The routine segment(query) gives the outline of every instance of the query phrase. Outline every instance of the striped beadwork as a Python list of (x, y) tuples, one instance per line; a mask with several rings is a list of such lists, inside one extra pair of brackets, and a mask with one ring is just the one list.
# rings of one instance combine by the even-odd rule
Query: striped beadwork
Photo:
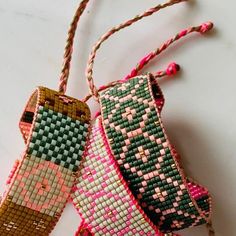
[(26, 106), (20, 122), (20, 128), (26, 143), (26, 149), (23, 154), (23, 158), (11, 174), (9, 181), (9, 187), (1, 203), (0, 210), (0, 235), (3, 236), (15, 235), (20, 236), (42, 236), (49, 235), (59, 218), (69, 197), (82, 156), (88, 134), (90, 118), (90, 113), (87, 105), (79, 101), (43, 87), (39, 87), (33, 94)]
[(150, 218), (162, 231), (167, 232), (174, 230), (178, 230), (192, 226), (203, 224), (208, 220), (210, 208), (210, 198), (208, 192), (203, 192), (202, 199), (206, 198), (206, 201), (195, 200), (194, 196), (191, 194), (188, 182), (178, 162), (176, 152), (170, 144), (161, 121), (160, 114), (164, 99), (160, 89), (153, 77), (149, 75), (136, 77), (126, 82), (118, 84), (101, 92), (100, 95), (100, 101), (102, 108), (103, 123), (106, 135), (113, 154), (125, 179), (129, 183), (129, 187), (136, 198), (140, 203), (145, 212)]
[(146, 236), (162, 235), (146, 216), (139, 206), (126, 184), (112, 155), (107, 142), (101, 123), (100, 117), (98, 117), (93, 124), (85, 157), (81, 165), (81, 170), (75, 187), (72, 194), (73, 203), (84, 220), (87, 229), (81, 228), (77, 235), (84, 235), (81, 233), (90, 230), (93, 235), (115, 235), (120, 236), (124, 235), (137, 236), (148, 235)]

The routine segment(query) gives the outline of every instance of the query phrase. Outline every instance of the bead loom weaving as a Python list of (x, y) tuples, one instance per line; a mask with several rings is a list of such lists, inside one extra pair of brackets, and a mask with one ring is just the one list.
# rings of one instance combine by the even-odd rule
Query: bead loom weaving
[[(81, 101), (66, 95), (75, 36), (79, 21), (90, 0), (82, 0), (73, 18), (68, 34), (58, 92), (44, 87), (38, 87), (31, 96), (25, 108), (19, 124), (26, 146), (21, 159), (17, 160), (7, 180), (7, 189), (3, 196), (0, 206), (0, 236), (14, 235), (45, 236), (50, 234), (56, 225), (67, 203), (71, 200), (74, 206), (82, 220), (75, 235), (79, 236), (92, 235), (96, 236), (109, 235), (123, 236), (127, 235), (168, 236), (178, 236), (177, 231), (204, 224), (207, 226), (209, 236), (215, 236), (211, 221), (212, 209), (212, 199), (208, 190), (186, 175), (176, 148), (171, 143), (162, 122), (161, 114), (165, 101), (163, 93), (159, 85), (159, 78), (173, 76), (180, 70), (180, 66), (175, 63), (170, 63), (166, 70), (155, 73), (140, 73), (145, 66), (175, 42), (189, 34), (197, 32), (203, 34), (213, 29), (213, 24), (209, 22), (183, 30), (168, 40), (164, 44), (145, 56), (131, 71), (125, 78), (97, 87), (94, 82), (93, 73), (93, 68), (96, 55), (103, 42), (117, 32), (162, 9), (186, 1), (184, 0), (172, 0), (149, 9), (143, 13), (113, 28), (103, 35), (94, 45), (88, 60), (86, 71), (86, 78), (89, 90), (89, 94)], [(91, 97), (99, 104), (100, 108), (93, 119), (90, 115), (90, 109), (86, 103)]]

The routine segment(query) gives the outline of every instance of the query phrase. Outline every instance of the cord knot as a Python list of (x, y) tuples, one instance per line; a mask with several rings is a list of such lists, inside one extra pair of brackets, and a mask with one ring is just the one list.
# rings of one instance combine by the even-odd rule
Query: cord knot
[(200, 33), (205, 33), (211, 30), (214, 26), (215, 25), (211, 22), (205, 22), (207, 23), (203, 23), (200, 28)]
[(169, 64), (166, 70), (166, 74), (169, 76), (174, 75), (180, 70), (180, 66), (174, 62), (170, 64)]

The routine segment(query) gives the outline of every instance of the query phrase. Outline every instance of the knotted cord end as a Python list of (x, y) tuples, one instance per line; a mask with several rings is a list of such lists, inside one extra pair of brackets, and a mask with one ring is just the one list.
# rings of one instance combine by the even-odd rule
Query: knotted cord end
[(170, 63), (167, 68), (166, 70), (166, 74), (169, 76), (175, 75), (180, 69), (180, 66), (174, 62), (172, 63)]
[(201, 33), (205, 33), (211, 30), (214, 26), (215, 25), (211, 22), (205, 22), (207, 23), (203, 23), (200, 28), (199, 32)]

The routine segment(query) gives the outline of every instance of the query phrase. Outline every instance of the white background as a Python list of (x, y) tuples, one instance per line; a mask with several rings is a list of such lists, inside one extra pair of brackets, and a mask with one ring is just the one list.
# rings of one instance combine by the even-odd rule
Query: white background
[[(236, 128), (235, 124), (236, 112), (235, 102), (236, 98), (236, 85), (235, 70), (236, 48), (235, 13), (236, 3), (232, 0), (225, 1), (213, 0), (200, 0), (181, 4), (164, 10), (119, 33), (106, 42), (102, 47), (95, 63), (95, 78), (98, 85), (124, 77), (142, 56), (159, 46), (162, 42), (183, 28), (210, 20), (214, 22), (216, 27), (215, 31), (205, 36), (196, 34), (189, 37), (176, 44), (144, 70), (153, 72), (164, 68), (170, 62), (174, 60), (182, 66), (182, 72), (174, 79), (160, 83), (165, 95), (166, 101), (163, 113), (163, 120), (170, 138), (182, 156), (183, 162), (187, 173), (209, 188), (214, 200), (214, 209), (213, 220), (218, 236), (236, 236), (236, 174), (235, 170), (236, 164), (235, 148), (236, 144)], [(0, 120), (0, 191), (4, 191), (5, 181), (15, 160), (25, 148), (18, 127), (18, 123), (21, 113), (28, 98), (37, 85), (42, 85), (56, 90), (59, 77), (65, 40), (68, 27), (79, 1), (53, 0), (42, 0), (38, 1), (30, 0), (0, 0), (0, 79), (1, 83), (0, 102), (1, 115)], [(155, 5), (161, 1), (149, 0), (92, 0), (88, 10), (80, 23), (79, 33), (76, 37), (76, 42), (68, 94), (78, 98), (84, 97), (87, 92), (84, 73), (86, 63), (91, 47), (101, 35), (113, 26)], [(69, 236), (73, 234), (79, 224), (79, 218), (74, 209), (69, 205), (52, 235), (57, 236)], [(204, 227), (199, 227), (188, 231), (184, 231), (182, 235), (195, 236), (202, 236), (207, 235)], [(94, 103), (90, 106), (94, 108)]]

